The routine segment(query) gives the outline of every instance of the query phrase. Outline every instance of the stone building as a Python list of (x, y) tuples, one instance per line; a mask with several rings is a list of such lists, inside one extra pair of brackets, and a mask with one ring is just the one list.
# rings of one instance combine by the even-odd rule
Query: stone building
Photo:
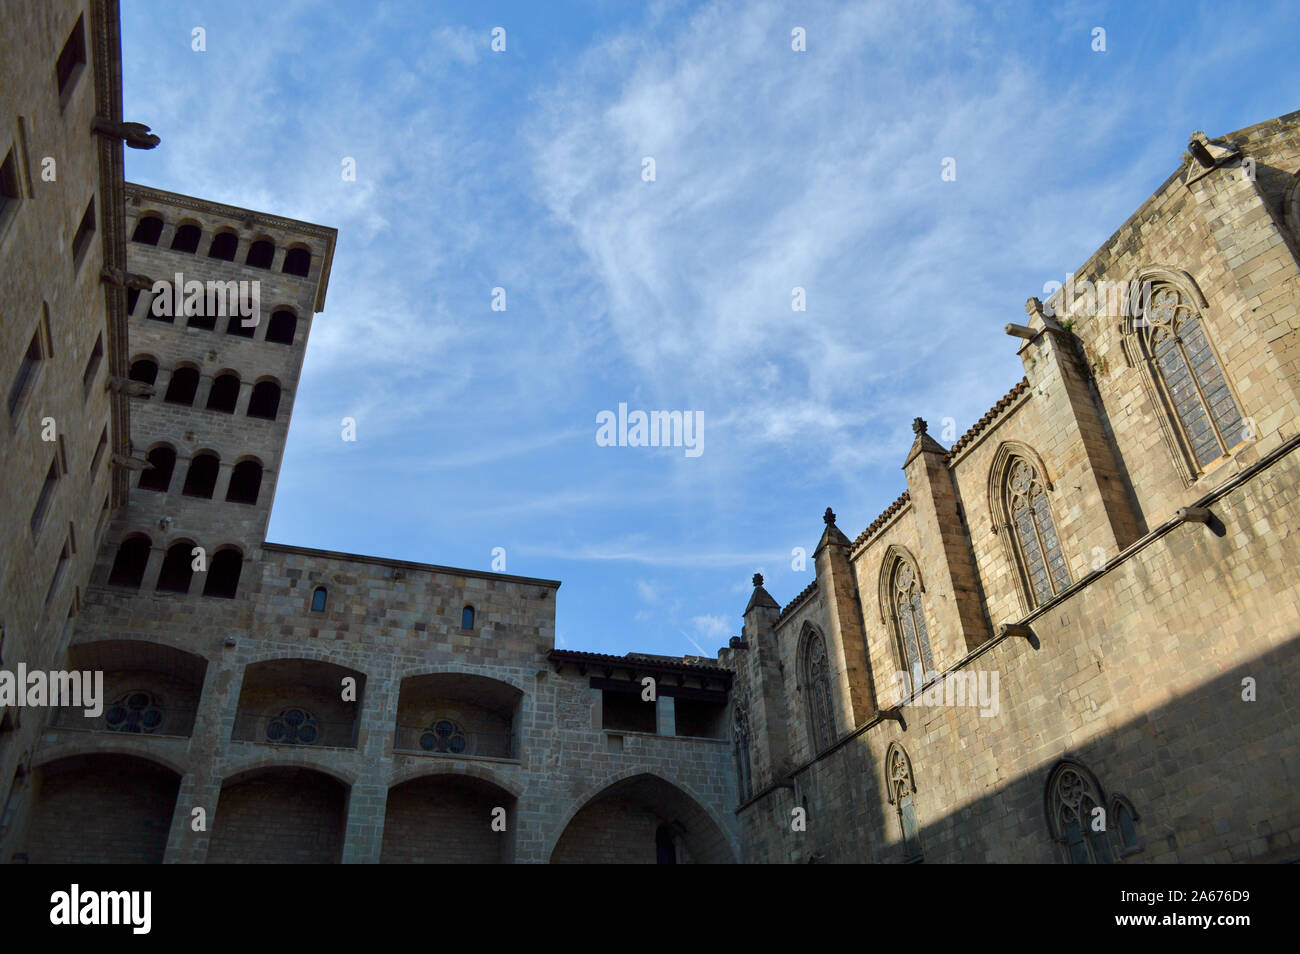
[[(311, 325), (324, 306), (336, 237), (334, 229), (122, 182), (120, 144), (151, 145), (144, 131), (121, 125), (116, 4), (88, 0), (23, 6), (29, 43), (16, 60), (6, 39), (0, 269), (19, 278), (0, 289), (9, 420), (4, 436), (5, 507), (1, 666), (103, 673), (104, 709), (6, 707), (0, 715), (0, 856), (13, 861), (336, 862), (1236, 861), (1293, 859), (1300, 826), (1296, 789), (1297, 477), (1300, 113), (1212, 140), (1194, 136), (1186, 162), (1077, 273), (1093, 283), (1093, 300), (1069, 286), (1011, 326), (1027, 376), (948, 449), (919, 420), (903, 465), (907, 490), (853, 541), (826, 515), (812, 583), (782, 609), (756, 578), (740, 635), (714, 659), (556, 650), (554, 581), (268, 543), (265, 532)], [(57, 189), (35, 171), (46, 152), (60, 157)], [(40, 440), (45, 416), (56, 419), (55, 440)]]

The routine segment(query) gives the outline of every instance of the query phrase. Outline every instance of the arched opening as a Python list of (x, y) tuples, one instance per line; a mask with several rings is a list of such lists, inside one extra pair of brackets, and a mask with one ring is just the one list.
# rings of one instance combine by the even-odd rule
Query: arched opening
[[(151, 386), (155, 384), (158, 371), (158, 365), (154, 360), (147, 358), (140, 358), (133, 361), (130, 367), (128, 376), (132, 380), (140, 382)], [(142, 399), (147, 399), (149, 395), (139, 395)]]
[[(355, 670), (318, 660), (293, 658), (262, 661), (248, 666), (245, 671), (232, 740), (278, 746), (354, 748), (356, 744), (357, 720), (364, 695), (365, 675)], [(339, 688), (344, 685), (355, 686), (355, 701), (343, 699)]]
[(143, 758), (119, 754), (85, 754), (57, 760), (37, 768), (38, 782), (36, 801), (28, 829), (25, 850), (31, 863), (87, 864), (92, 863), (162, 863), (181, 778), (170, 769)]
[(302, 864), (325, 864), (341, 862), (349, 787), (332, 777), (314, 769), (273, 766), (224, 781), (216, 810), (207, 861), (211, 864), (251, 863)]
[(635, 863), (652, 864), (658, 862), (670, 835), (674, 849), (674, 863), (733, 863), (734, 858), (724, 832), (696, 801), (680, 789), (658, 776), (645, 773), (614, 783), (587, 801), (571, 819), (556, 843), (550, 858), (552, 863), (587, 863), (602, 864)]
[(171, 250), (180, 252), (193, 254), (197, 251), (201, 237), (201, 229), (195, 224), (183, 224), (176, 229), (171, 245)]
[(297, 317), (291, 312), (283, 309), (275, 311), (272, 315), (267, 329), (266, 338), (268, 342), (292, 345), (296, 330)]
[(178, 541), (169, 548), (165, 555), (156, 585), (156, 591), (184, 593), (188, 592), (193, 573), (192, 564), (194, 543), (190, 541)]
[(165, 402), (188, 406), (192, 405), (197, 391), (200, 376), (197, 368), (186, 366), (175, 368), (172, 374), (164, 398)]
[(471, 605), (466, 605), (462, 611), (461, 628), (467, 630), (472, 630), (474, 627), (474, 607)]
[(203, 591), (203, 596), (232, 599), (236, 596), (242, 565), (242, 555), (236, 548), (226, 548), (217, 550), (210, 561)]
[(238, 235), (232, 231), (225, 231), (214, 236), (209, 248), (208, 258), (226, 261), (234, 261), (238, 244)]
[(151, 542), (148, 536), (137, 534), (126, 538), (120, 544), (112, 566), (108, 580), (109, 586), (119, 586), (134, 589), (140, 589), (151, 549)]
[(161, 218), (151, 215), (146, 215), (138, 219), (132, 235), (132, 241), (137, 243), (156, 246), (160, 238), (164, 224)]
[(309, 275), (311, 263), (311, 253), (306, 247), (296, 246), (287, 251), (282, 269), (283, 273), (304, 277)]
[(244, 504), (256, 504), (260, 488), (263, 470), (261, 463), (255, 459), (251, 459), (238, 462), (233, 469), (227, 494), (226, 501)]
[(226, 332), (228, 334), (251, 339), (255, 336), (256, 324), (245, 324), (247, 319), (242, 315), (238, 314), (234, 314), (229, 316), (227, 323)]
[(213, 495), (220, 465), (216, 454), (206, 452), (195, 455), (191, 460), (182, 489), (182, 495), (210, 499)]
[(63, 707), (55, 710), (53, 722), (55, 726), (136, 736), (190, 737), (208, 663), (202, 656), (169, 646), (138, 640), (104, 640), (92, 643), (76, 644), (69, 648), (69, 670), (103, 672), (103, 710), (98, 716), (87, 716), (82, 706)]
[(413, 779), (391, 788), (388, 794), (380, 859), (380, 863), (435, 864), (483, 864), (506, 863), (512, 860), (515, 800), (506, 790), (473, 776), (435, 775)]
[(231, 373), (223, 373), (215, 379), (209, 392), (206, 409), (224, 413), (234, 413), (239, 394), (240, 382), (238, 375)]
[(246, 264), (251, 267), (267, 269), (271, 267), (275, 251), (275, 246), (271, 241), (259, 240), (251, 243), (246, 259)]
[(273, 379), (255, 383), (250, 399), (247, 416), (275, 421), (280, 400), (280, 386)]
[(327, 601), (327, 589), (324, 587), (316, 587), (313, 593), (311, 605), (312, 612), (322, 612), (326, 609)]
[(161, 445), (148, 451), (147, 458), (150, 467), (142, 471), (137, 485), (140, 489), (151, 490), (166, 493), (169, 488), (174, 468), (176, 457), (176, 451), (168, 445)]
[(511, 759), (519, 757), (514, 733), (523, 692), (509, 684), (483, 676), (458, 673), (435, 673), (406, 677), (400, 684), (394, 751), (426, 756), (471, 756)]

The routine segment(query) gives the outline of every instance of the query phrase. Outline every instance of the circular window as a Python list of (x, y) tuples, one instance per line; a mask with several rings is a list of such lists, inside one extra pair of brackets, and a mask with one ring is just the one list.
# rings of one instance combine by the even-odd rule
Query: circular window
[(268, 741), (285, 744), (314, 744), (319, 736), (318, 726), (311, 714), (299, 708), (291, 708), (283, 711), (277, 716), (272, 718), (267, 726), (266, 737)]
[(460, 754), (465, 752), (467, 748), (467, 738), (462, 728), (456, 723), (446, 719), (435, 720), (425, 731), (420, 738), (420, 747), (426, 751), (437, 752), (450, 752), (454, 754)]
[(152, 694), (142, 691), (134, 691), (125, 694), (109, 707), (105, 716), (106, 726), (112, 731), (135, 733), (153, 733), (163, 723), (163, 713), (158, 701)]

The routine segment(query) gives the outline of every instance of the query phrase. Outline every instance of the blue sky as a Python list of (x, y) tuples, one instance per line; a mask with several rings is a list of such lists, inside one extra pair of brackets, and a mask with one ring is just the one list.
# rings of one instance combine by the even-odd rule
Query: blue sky
[[(1293, 3), (1009, 5), (861, 3), (195, 3), (122, 0), (125, 113), (163, 137), (158, 150), (126, 154), (129, 180), (339, 228), (327, 307), (313, 327), (271, 521), (271, 541), (488, 570), (499, 546), (509, 573), (560, 579), (556, 641), (565, 648), (710, 655), (738, 631), (755, 570), (784, 604), (813, 578), (792, 566), (792, 549), (815, 547), (828, 504), (851, 539), (901, 491), (913, 416), (965, 430), (1024, 373), (1002, 325), (1023, 318), (1023, 301), (1080, 265), (1176, 167), (1193, 129), (1217, 136), (1300, 107), (1300, 7)], [(627, 407), (703, 412), (703, 449), (597, 446), (596, 415)], [(357, 420), (356, 443), (341, 440), (341, 418)], [(792, 288), (806, 289), (807, 311), (792, 311)], [(806, 53), (790, 49), (793, 28), (806, 30)], [(193, 28), (206, 30), (206, 52), (191, 50)], [(491, 50), (493, 27), (505, 28), (505, 52)], [(342, 180), (343, 157), (356, 159), (356, 181)], [(506, 311), (492, 310), (493, 288), (506, 289)], [(944, 158), (956, 159), (956, 180), (941, 179)], [(643, 158), (655, 159), (655, 181), (643, 181)], [(1105, 52), (1092, 50), (1095, 27), (1105, 29)]]

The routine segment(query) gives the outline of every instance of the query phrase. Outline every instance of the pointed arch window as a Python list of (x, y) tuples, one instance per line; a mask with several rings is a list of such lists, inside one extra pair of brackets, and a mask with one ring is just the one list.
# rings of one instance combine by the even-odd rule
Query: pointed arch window
[(915, 566), (910, 560), (900, 556), (885, 568), (889, 584), (885, 588), (900, 659), (911, 677), (920, 668), (922, 679), (913, 681), (916, 687), (922, 685), (926, 674), (935, 670), (923, 605), (921, 580)]
[(1008, 467), (1005, 491), (1005, 505), (1018, 555), (1027, 581), (1032, 604), (1036, 606), (1048, 601), (1070, 585), (1071, 580), (1051, 513), (1043, 480), (1034, 465), (1024, 458), (1015, 456)]
[(752, 782), (750, 748), (750, 737), (747, 705), (742, 701), (737, 703), (733, 715), (732, 736), (737, 773), (739, 802), (744, 803), (752, 797)]
[(1147, 367), (1168, 410), (1168, 416), (1192, 462), (1191, 476), (1196, 477), (1209, 465), (1247, 439), (1241, 413), (1205, 331), (1199, 308), (1191, 296), (1173, 284), (1159, 283), (1152, 288), (1148, 306), (1139, 309), (1139, 319), (1133, 323)]
[(1054, 769), (1049, 779), (1048, 794), (1048, 813), (1053, 837), (1062, 848), (1068, 863), (1077, 864), (1110, 863), (1114, 860), (1106, 831), (1106, 821), (1103, 808), (1105, 802), (1099, 786), (1091, 772), (1077, 763), (1063, 762)]
[(910, 759), (904, 748), (896, 742), (890, 745), (886, 758), (886, 783), (889, 802), (896, 807), (905, 853), (905, 860), (911, 862), (921, 860), (922, 852), (914, 802), (915, 790)]
[(830, 667), (824, 641), (819, 633), (809, 629), (805, 643), (803, 659), (803, 671), (810, 740), (813, 752), (821, 752), (835, 742), (835, 726)]

